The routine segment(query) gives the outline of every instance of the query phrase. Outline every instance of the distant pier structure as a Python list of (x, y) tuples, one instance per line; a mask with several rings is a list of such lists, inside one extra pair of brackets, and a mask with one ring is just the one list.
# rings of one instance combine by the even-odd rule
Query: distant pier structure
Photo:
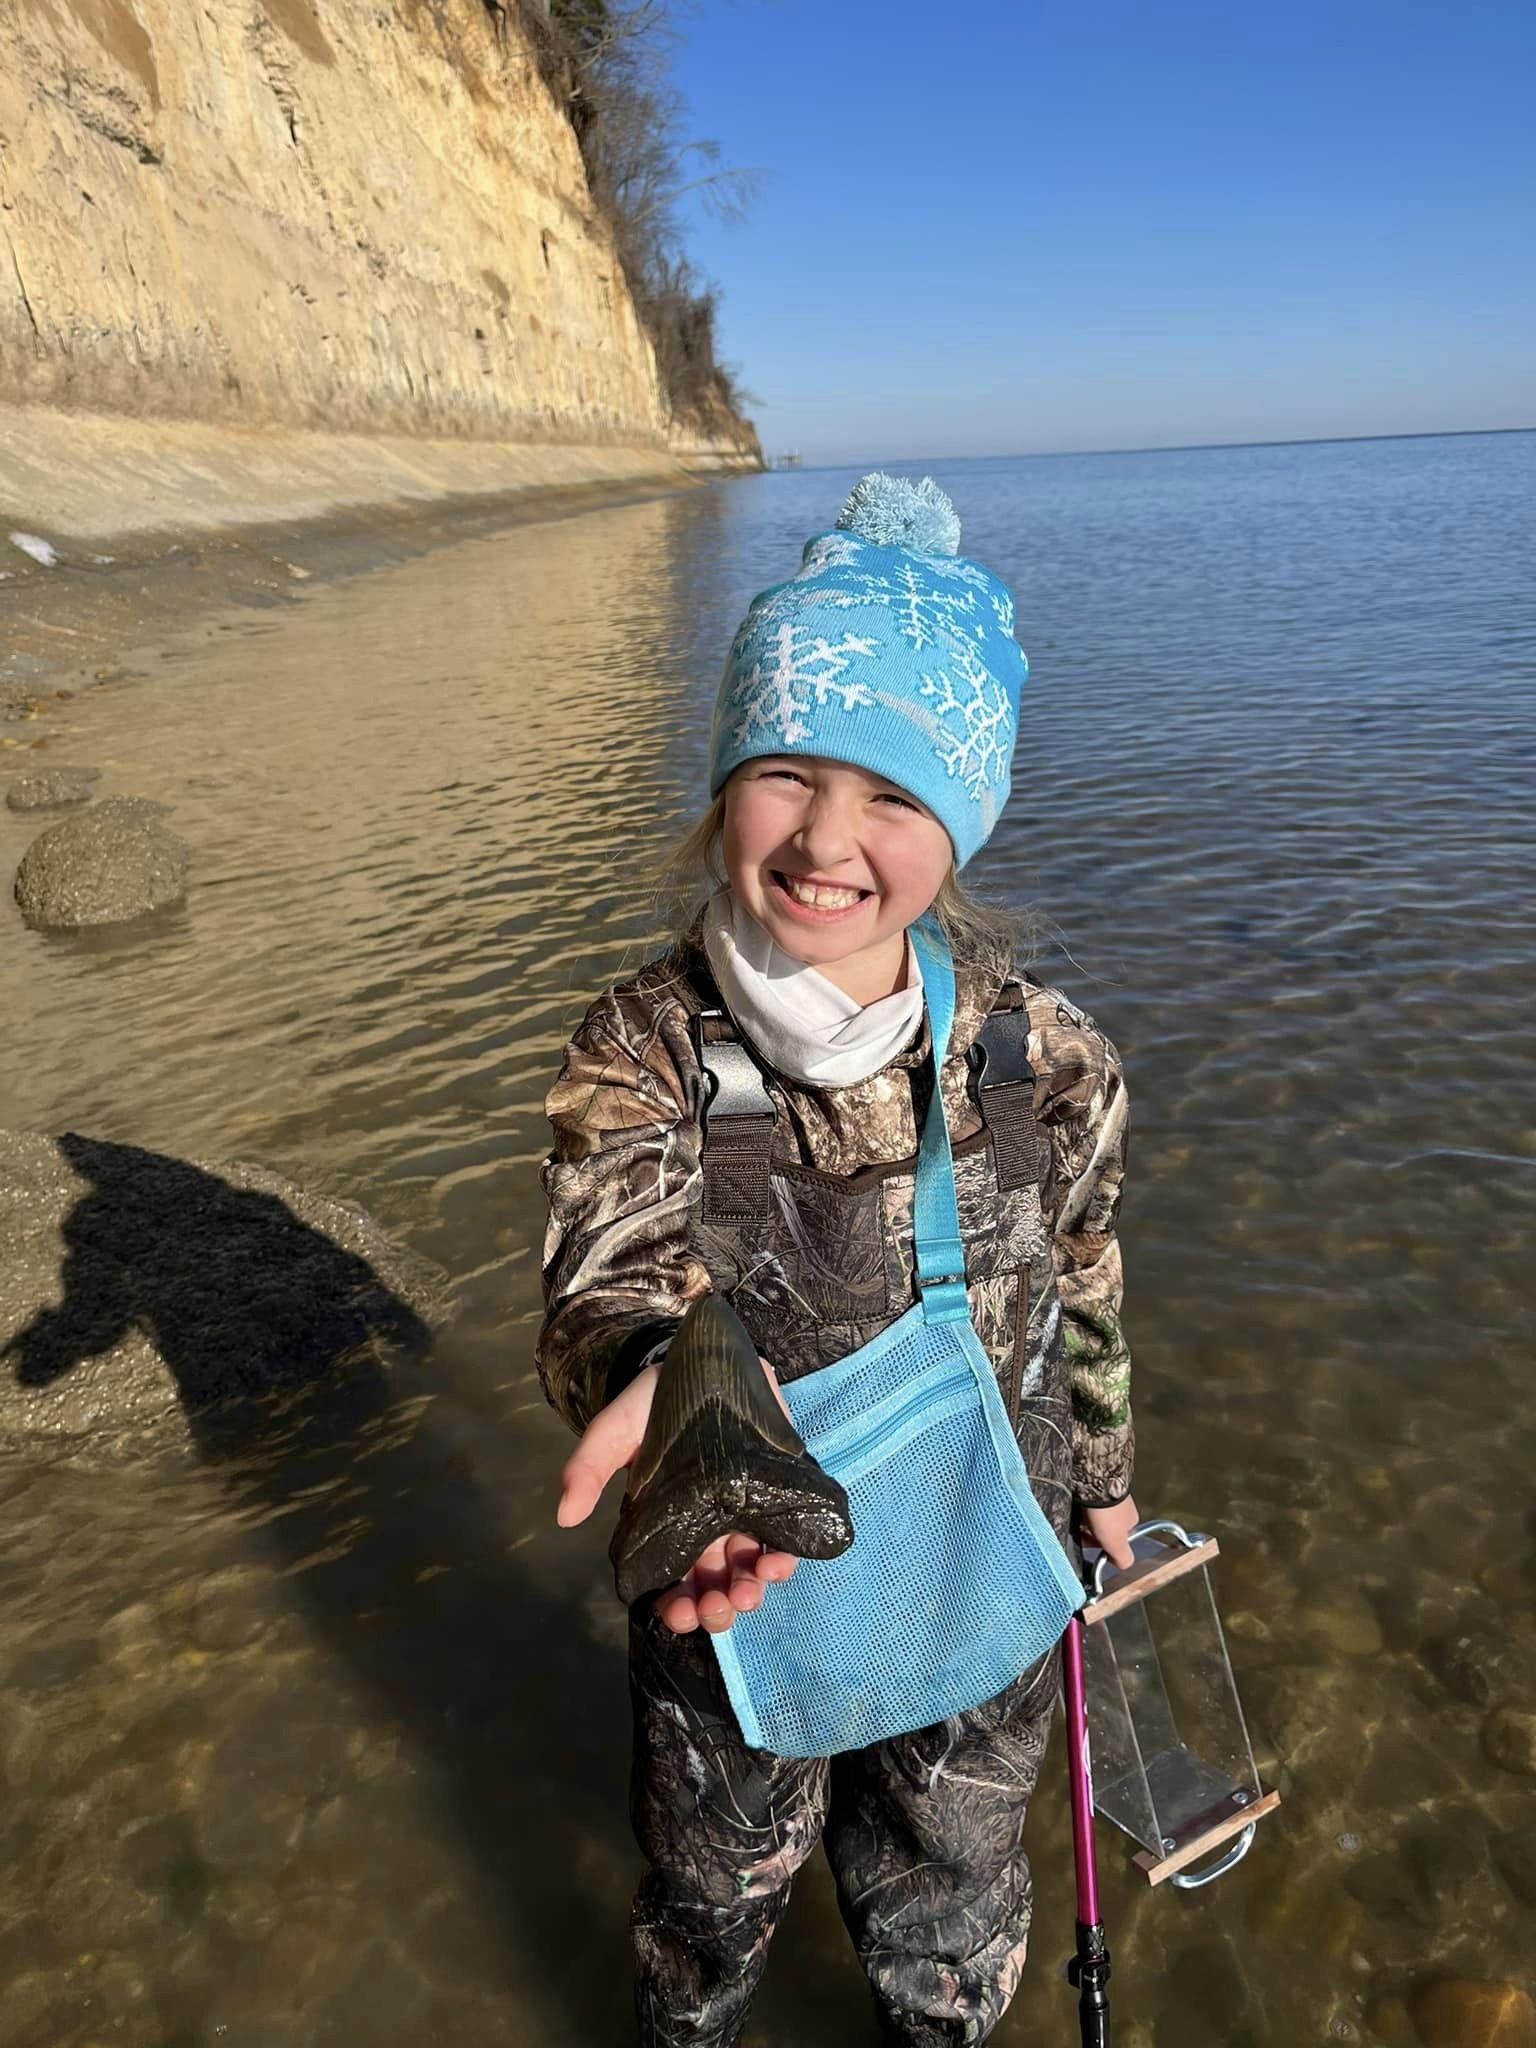
[(773, 469), (797, 469), (802, 466), (802, 455), (800, 451), (791, 451), (778, 454), (774, 457), (772, 465)]

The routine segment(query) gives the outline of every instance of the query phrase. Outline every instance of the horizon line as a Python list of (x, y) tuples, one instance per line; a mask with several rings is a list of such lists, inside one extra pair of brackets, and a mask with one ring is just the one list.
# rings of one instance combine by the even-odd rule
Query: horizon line
[(1354, 444), (1402, 440), (1480, 437), (1509, 434), (1536, 433), (1536, 424), (1474, 429), (1417, 430), (1371, 434), (1287, 437), (1275, 439), (1192, 443), (1155, 444), (1136, 447), (1016, 450), (987, 455), (896, 455), (802, 462), (798, 467), (812, 470), (856, 467), (868, 460), (907, 464), (1046, 459), (1070, 459), (1107, 456)]

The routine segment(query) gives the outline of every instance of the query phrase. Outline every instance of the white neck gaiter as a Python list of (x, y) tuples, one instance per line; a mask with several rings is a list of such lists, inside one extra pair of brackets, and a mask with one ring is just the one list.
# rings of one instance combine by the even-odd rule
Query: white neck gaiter
[(711, 898), (704, 915), (703, 936), (710, 967), (731, 1014), (773, 1068), (788, 1078), (816, 1085), (845, 1085), (871, 1077), (908, 1045), (919, 1027), (925, 1005), (921, 972), (909, 937), (906, 942), (906, 986), (863, 1007), (817, 970), (785, 953), (725, 886)]

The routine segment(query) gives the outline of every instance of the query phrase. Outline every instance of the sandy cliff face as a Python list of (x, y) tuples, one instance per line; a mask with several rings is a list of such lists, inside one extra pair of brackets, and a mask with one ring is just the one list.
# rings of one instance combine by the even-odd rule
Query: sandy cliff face
[(701, 441), (750, 453), (747, 437), (697, 432), (668, 420), (651, 353), (602, 222), (595, 217), (573, 133), (540, 75), (516, 0), (13, 0), (0, 14), (0, 401), (217, 423), (377, 434), (681, 448)]

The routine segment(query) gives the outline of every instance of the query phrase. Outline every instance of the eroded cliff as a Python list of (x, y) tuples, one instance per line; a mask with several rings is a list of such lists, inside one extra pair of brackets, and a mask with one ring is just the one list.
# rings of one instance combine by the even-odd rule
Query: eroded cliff
[(592, 205), (575, 136), (537, 62), (531, 26), (514, 0), (81, 0), (19, 0), (0, 17), (0, 402), (146, 420), (456, 442), (582, 446), (624, 452), (616, 470), (633, 475), (637, 452), (752, 463), (758, 452), (749, 426), (672, 420), (608, 230)]

